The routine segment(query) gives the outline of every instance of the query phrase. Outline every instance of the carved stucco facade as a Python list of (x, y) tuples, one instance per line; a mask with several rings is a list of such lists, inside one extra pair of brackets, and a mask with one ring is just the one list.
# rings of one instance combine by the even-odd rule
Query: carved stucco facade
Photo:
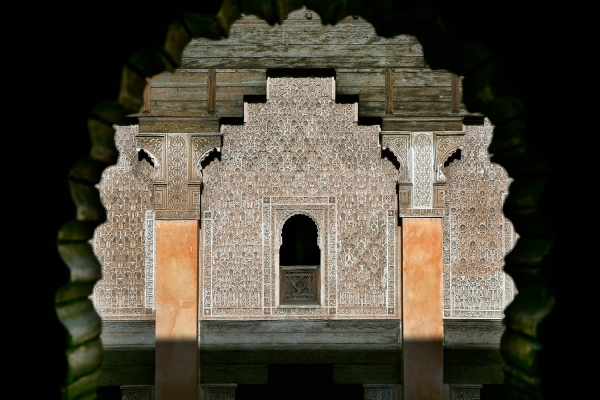
[(511, 223), (503, 216), (502, 207), (511, 181), (503, 167), (490, 162), (487, 149), (492, 137), (493, 127), (486, 118), (483, 126), (465, 126), (465, 135), (462, 144), (461, 158), (452, 162), (443, 169), (447, 181), (446, 208), (446, 215), (444, 219), (443, 258), (444, 318), (503, 318), (503, 311), (514, 297), (515, 291), (513, 280), (503, 271), (503, 258), (513, 247), (517, 238)]
[(119, 155), (117, 164), (106, 169), (97, 187), (100, 193), (100, 197), (107, 214), (106, 221), (96, 229), (92, 241), (95, 254), (102, 266), (102, 279), (96, 283), (93, 295), (93, 302), (99, 314), (104, 318), (150, 318), (154, 310), (153, 247), (153, 224), (152, 217), (154, 204), (153, 183), (153, 169), (147, 162), (139, 162), (134, 140), (138, 130), (138, 125), (116, 127), (115, 142)]
[[(356, 104), (336, 104), (334, 78), (269, 78), (267, 103), (246, 103), (244, 125), (225, 125), (219, 134), (145, 134), (137, 132), (137, 126), (117, 127), (116, 142), (121, 154), (117, 165), (106, 170), (98, 187), (107, 213), (107, 221), (96, 230), (92, 245), (103, 267), (103, 279), (97, 283), (93, 297), (98, 313), (105, 319), (154, 318), (154, 219), (201, 219), (200, 319), (363, 318), (398, 318), (398, 277), (397, 220), (404, 216), (443, 217), (443, 270), (444, 318), (502, 318), (504, 309), (514, 296), (514, 284), (502, 270), (503, 258), (516, 242), (511, 223), (502, 216), (502, 206), (510, 181), (503, 169), (489, 161), (487, 150), (493, 128), (486, 119), (485, 126), (465, 126), (461, 132), (380, 132), (379, 127), (357, 125)], [(293, 214), (304, 214), (316, 222), (321, 253), (321, 305), (310, 307), (283, 307), (278, 304), (278, 252), (283, 224)], [(202, 169), (202, 162), (209, 152), (222, 147), (222, 155)], [(382, 148), (393, 152), (399, 168), (382, 156)], [(154, 165), (138, 160), (138, 151), (144, 149)], [(445, 161), (460, 148), (461, 157), (444, 167)]]
[[(334, 103), (334, 78), (270, 78), (268, 85), (268, 102), (246, 105), (245, 124), (241, 126), (223, 126), (223, 160), (207, 167), (203, 197), (204, 258), (202, 263), (203, 277), (203, 318), (233, 318), (334, 317), (343, 318), (365, 316), (385, 318), (397, 317), (396, 269), (396, 206), (395, 183), (397, 172), (391, 163), (382, 159), (378, 138), (379, 126), (358, 126), (355, 105)], [(281, 245), (281, 231), (286, 220), (296, 214), (305, 214), (317, 224), (321, 256), (321, 305), (316, 307), (280, 307), (278, 301), (279, 249)]]

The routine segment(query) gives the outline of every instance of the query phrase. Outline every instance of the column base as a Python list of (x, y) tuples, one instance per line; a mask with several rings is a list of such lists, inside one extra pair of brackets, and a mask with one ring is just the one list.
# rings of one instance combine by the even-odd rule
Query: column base
[(232, 384), (204, 384), (200, 385), (200, 386), (204, 393), (204, 400), (235, 400), (235, 392), (238, 385), (234, 383)]
[(363, 384), (364, 392), (364, 400), (395, 400), (395, 393), (396, 389), (394, 384)]
[(121, 392), (121, 400), (154, 400), (154, 385), (124, 385), (120, 386)]

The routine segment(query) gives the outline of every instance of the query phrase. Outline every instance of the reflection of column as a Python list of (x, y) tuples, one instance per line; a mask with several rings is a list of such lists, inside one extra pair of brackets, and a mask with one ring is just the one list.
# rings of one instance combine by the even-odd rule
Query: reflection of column
[(206, 384), (202, 385), (205, 395), (205, 400), (235, 400), (235, 390), (238, 384)]
[(363, 384), (364, 390), (364, 400), (395, 400), (395, 384)]
[(443, 358), (442, 275), (442, 218), (402, 218), (402, 225), (403, 319), (402, 323), (403, 342), (404, 400), (420, 399), (441, 400), (443, 395)]
[(149, 385), (125, 385), (120, 387), (121, 391), (121, 400), (154, 400), (153, 386)]
[(155, 371), (156, 400), (174, 399), (191, 400), (196, 398), (197, 372), (197, 344), (198, 250), (198, 220), (156, 220), (156, 338)]

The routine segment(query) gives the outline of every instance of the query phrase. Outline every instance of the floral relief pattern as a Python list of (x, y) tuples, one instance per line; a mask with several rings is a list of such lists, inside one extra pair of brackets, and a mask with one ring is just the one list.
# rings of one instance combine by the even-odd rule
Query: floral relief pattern
[(188, 144), (187, 140), (190, 135), (182, 134), (170, 134), (168, 137), (168, 165), (167, 169), (168, 177), (168, 185), (167, 189), (168, 197), (168, 210), (183, 210), (187, 209), (188, 203), (187, 199), (188, 169)]
[[(358, 316), (392, 318), (396, 315), (396, 212), (397, 202), (395, 188), (398, 172), (388, 160), (382, 159), (377, 126), (359, 126), (355, 121), (355, 105), (334, 103), (334, 78), (268, 78), (268, 102), (247, 104), (244, 125), (223, 126), (222, 161), (214, 161), (203, 170), (204, 189), (202, 194), (204, 235), (203, 300), (204, 317), (251, 317), (264, 318), (269, 315), (312, 316), (336, 314), (340, 318)], [(278, 270), (278, 239), (284, 215), (298, 213), (310, 214), (318, 223), (322, 245), (324, 292), (321, 308), (279, 309), (274, 296)]]
[(447, 181), (447, 193), (446, 198), (447, 216), (444, 220), (444, 246), (443, 253), (444, 275), (443, 279), (444, 293), (444, 318), (502, 318), (504, 309), (513, 298), (515, 293), (514, 285), (511, 278), (503, 271), (504, 257), (515, 245), (516, 235), (510, 221), (503, 216), (502, 207), (511, 180), (504, 169), (500, 166), (491, 162), (487, 150), (492, 137), (493, 127), (487, 118), (483, 126), (466, 126), (461, 157), (442, 169)]
[(106, 210), (106, 221), (95, 230), (92, 242), (94, 252), (102, 267), (102, 278), (95, 285), (93, 296), (93, 303), (99, 315), (106, 317), (145, 315), (152, 312), (153, 304), (147, 304), (146, 271), (147, 273), (145, 240), (146, 228), (146, 211), (153, 208), (152, 177), (154, 170), (150, 163), (138, 161), (134, 138), (139, 126), (118, 126), (115, 133), (115, 141), (119, 154), (118, 163), (104, 170), (98, 186), (101, 200)]
[(417, 209), (432, 209), (433, 195), (433, 134), (425, 132), (412, 133), (412, 146), (411, 150), (412, 154), (413, 176), (413, 207)]
[(462, 135), (445, 136), (437, 135), (435, 166), (436, 176), (436, 181), (445, 181), (446, 179), (442, 171), (444, 162), (453, 154), (459, 150), (462, 150), (462, 144), (464, 140)]
[[(200, 172), (199, 163), (214, 148), (220, 149), (221, 137), (174, 134), (153, 138), (137, 136), (138, 126), (117, 126), (115, 141), (120, 154), (117, 164), (106, 169), (98, 186), (108, 220), (97, 228), (91, 243), (103, 269), (103, 278), (96, 284), (92, 299), (102, 318), (151, 318), (155, 309), (155, 256), (154, 231), (157, 164), (167, 159), (170, 213), (191, 213), (186, 208), (200, 206), (200, 192), (190, 200), (189, 181), (204, 182), (202, 223), (203, 241), (201, 300), (204, 318), (278, 318), (282, 317), (397, 318), (398, 251), (396, 247), (397, 199), (395, 187), (399, 174), (391, 162), (381, 156), (377, 126), (357, 126), (352, 105), (338, 104), (331, 97), (333, 81), (325, 78), (281, 79), (270, 79), (269, 102), (248, 104), (245, 126), (225, 126), (222, 161), (215, 160)], [(503, 272), (503, 258), (513, 247), (517, 238), (511, 223), (503, 216), (502, 207), (511, 180), (501, 166), (491, 163), (487, 151), (493, 128), (487, 119), (484, 126), (464, 126), (464, 135), (437, 134), (433, 161), (433, 137), (426, 133), (412, 133), (414, 149), (409, 147), (409, 135), (384, 137), (383, 141), (394, 153), (419, 155), (412, 182), (423, 195), (414, 197), (424, 206), (430, 199), (435, 164), (446, 181), (435, 183), (444, 189), (445, 208), (407, 208), (400, 205), (401, 217), (443, 217), (443, 264), (444, 318), (502, 318), (504, 308), (513, 300), (516, 290), (510, 277)], [(303, 214), (314, 220), (318, 228), (318, 243), (321, 250), (320, 306), (307, 308), (279, 308), (279, 253), (283, 223), (294, 214)], [(156, 154), (154, 167), (138, 159), (137, 146)], [(462, 156), (441, 168), (448, 157), (460, 147)], [(170, 152), (162, 155), (165, 141)]]
[(410, 136), (408, 134), (400, 135), (391, 135), (387, 131), (382, 140), (382, 144), (390, 149), (394, 154), (399, 164), (398, 181), (405, 182), (410, 181), (408, 165)]

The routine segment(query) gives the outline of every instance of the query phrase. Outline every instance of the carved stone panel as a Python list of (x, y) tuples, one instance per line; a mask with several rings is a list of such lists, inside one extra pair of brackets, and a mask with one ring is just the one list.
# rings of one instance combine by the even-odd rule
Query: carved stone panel
[[(332, 96), (335, 91), (333, 78), (268, 78), (268, 102), (246, 104), (245, 125), (222, 126), (223, 139), (222, 160), (213, 162), (203, 170), (204, 189), (202, 195), (203, 210), (204, 256), (202, 263), (203, 318), (303, 318), (326, 317), (345, 318), (366, 317), (397, 318), (396, 268), (396, 185), (398, 172), (390, 161), (381, 158), (381, 148), (378, 142), (379, 126), (359, 126), (356, 122), (356, 107), (351, 104), (336, 104)], [(284, 220), (295, 213), (302, 213), (314, 219), (319, 229), (322, 260), (321, 306), (289, 309), (277, 305), (278, 244)]]
[(144, 238), (145, 256), (145, 283), (146, 287), (145, 291), (146, 307), (152, 311), (156, 311), (155, 290), (155, 278), (156, 256), (156, 227), (153, 210), (147, 210), (145, 217), (145, 234)]
[(503, 215), (502, 208), (511, 180), (501, 166), (491, 163), (487, 150), (492, 137), (493, 127), (487, 118), (483, 126), (465, 126), (465, 136), (463, 141), (461, 158), (453, 161), (442, 170), (447, 182), (446, 192), (447, 215), (444, 220), (443, 257), (444, 318), (502, 318), (504, 309), (513, 299), (515, 292), (513, 283), (509, 276), (503, 271), (504, 257), (514, 246), (516, 237), (512, 224)]
[[(94, 285), (93, 302), (97, 311), (103, 318), (142, 317), (152, 313), (154, 308), (153, 295), (153, 279), (150, 275), (152, 266), (147, 265), (148, 241), (144, 244), (145, 236), (149, 234), (148, 222), (146, 218), (147, 211), (153, 209), (154, 198), (152, 190), (152, 177), (155, 170), (145, 161), (139, 161), (134, 142), (134, 137), (138, 130), (138, 126), (117, 126), (115, 136), (115, 141), (119, 154), (117, 165), (106, 168), (98, 185), (101, 199), (106, 211), (106, 221), (95, 230), (92, 242), (95, 254), (102, 266), (102, 278)], [(160, 146), (158, 151), (154, 148), (156, 154), (161, 155)]]
[(443, 184), (434, 184), (433, 188), (434, 190), (433, 197), (433, 207), (436, 208), (445, 208), (446, 194), (446, 186)]

